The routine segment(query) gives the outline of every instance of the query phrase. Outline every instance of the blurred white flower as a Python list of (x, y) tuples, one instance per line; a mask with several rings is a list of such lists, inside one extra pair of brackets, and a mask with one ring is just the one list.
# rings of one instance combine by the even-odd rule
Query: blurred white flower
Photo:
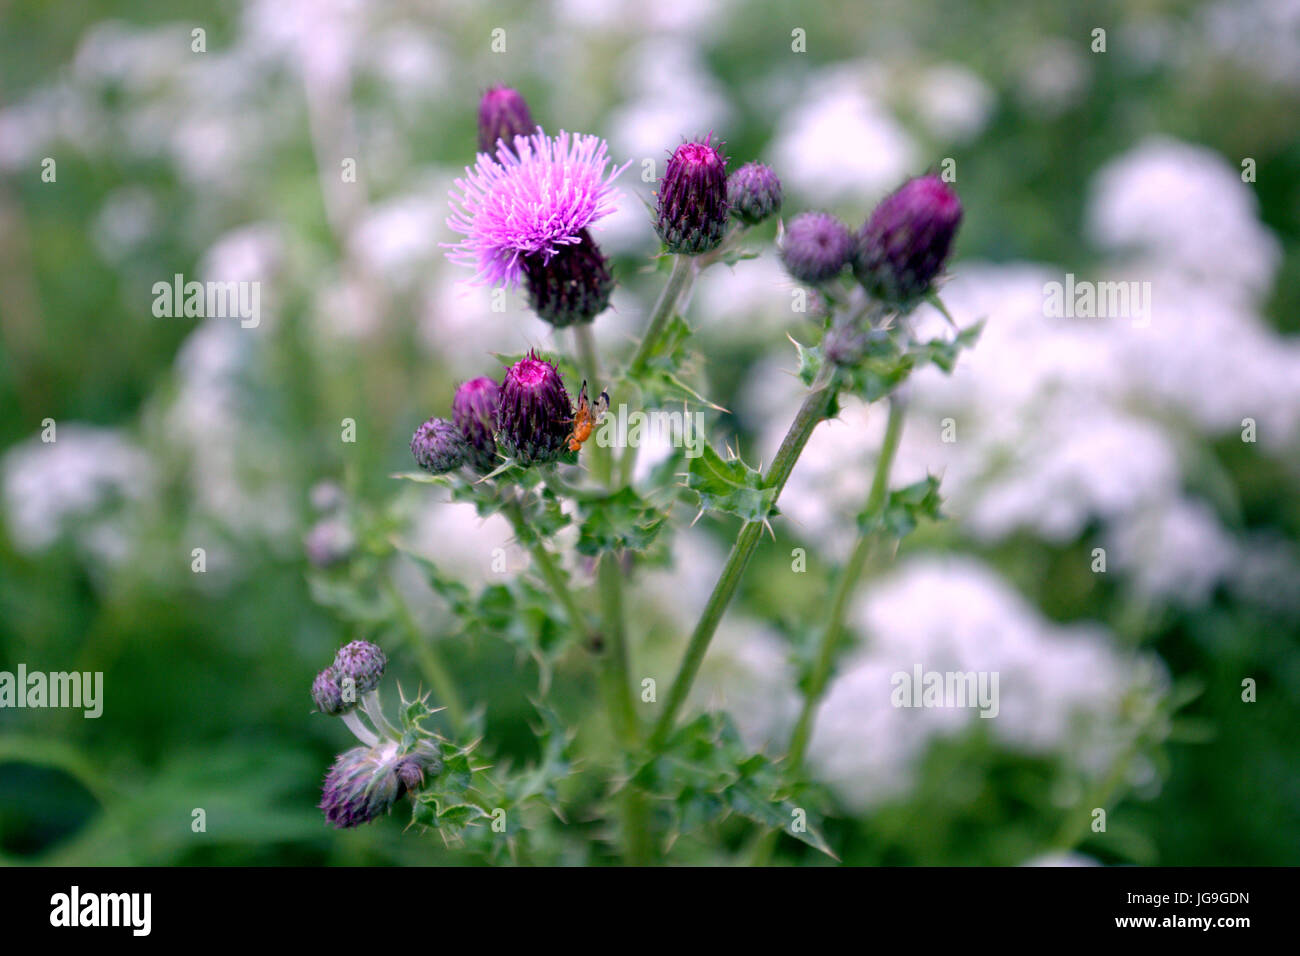
[[(992, 571), (971, 557), (923, 558), (911, 560), (885, 578), (872, 582), (852, 614), (866, 647), (847, 658), (829, 688), (815, 724), (809, 755), (810, 765), (846, 805), (859, 811), (908, 789), (914, 763), (934, 737), (959, 733), (980, 725), (1008, 747), (1031, 753), (1058, 753), (1083, 773), (1103, 772), (1129, 737), (1126, 702), (1135, 689), (1149, 696), (1163, 687), (1163, 673), (1151, 659), (1131, 659), (1115, 649), (1102, 629), (1086, 625), (1060, 626), (1046, 620)], [(997, 714), (985, 720), (977, 708), (903, 708), (892, 705), (892, 675), (912, 672), (918, 666), (925, 671), (998, 674)]]
[(15, 546), (28, 553), (45, 549), (67, 532), (92, 552), (109, 559), (125, 558), (128, 548), (119, 526), (106, 515), (116, 505), (147, 500), (154, 494), (155, 473), (147, 454), (118, 430), (71, 422), (56, 424), (55, 441), (46, 443), (37, 435), (10, 449), (0, 461), (7, 526)]
[(975, 73), (960, 64), (947, 63), (925, 70), (913, 92), (919, 114), (931, 133), (941, 142), (965, 142), (979, 135), (987, 125), (996, 102), (994, 91)]
[(1203, 502), (1183, 497), (1173, 497), (1123, 522), (1114, 523), (1107, 538), (1107, 552), (1115, 567), (1128, 571), (1142, 592), (1193, 606), (1205, 601), (1219, 581), (1226, 577), (1239, 561), (1236, 542), (1224, 529), (1212, 509)]
[(784, 752), (788, 737), (800, 710), (802, 699), (795, 691), (795, 676), (785, 643), (779, 635), (760, 621), (739, 616), (727, 616), (719, 626), (692, 692), (688, 706), (694, 709), (726, 711), (732, 718), (748, 748), (778, 753)]
[(115, 190), (106, 197), (92, 225), (92, 235), (97, 249), (107, 262), (120, 263), (139, 246), (157, 232), (159, 227), (159, 210), (153, 194), (144, 186), (126, 186)]
[(609, 141), (616, 156), (632, 157), (636, 160), (654, 159), (661, 175), (669, 153), (684, 141), (703, 137), (712, 132), (719, 136), (730, 118), (731, 108), (722, 89), (702, 61), (698, 48), (687, 40), (664, 36), (652, 36), (637, 44), (629, 54), (623, 78), (628, 100), (608, 117)]
[(772, 163), (788, 190), (803, 196), (813, 203), (830, 204), (847, 197), (859, 202), (875, 198), (898, 186), (920, 161), (918, 147), (902, 127), (870, 91), (869, 70), (865, 64), (830, 67), (815, 75), (800, 100), (776, 120), (777, 136), (771, 148)]
[(1275, 237), (1258, 221), (1258, 202), (1252, 190), (1241, 178), (1240, 170), (1213, 150), (1161, 137), (1152, 137), (1103, 166), (1093, 179), (1087, 211), (1087, 228), (1092, 238), (1103, 248), (1114, 252), (1136, 250), (1163, 266), (1171, 266), (1191, 275), (1231, 285), (1257, 296), (1268, 289), (1280, 261), (1281, 249)]
[(1048, 38), (1040, 41), (1022, 54), (1015, 90), (1021, 101), (1032, 110), (1047, 118), (1053, 118), (1076, 105), (1087, 92), (1087, 86), (1091, 79), (1091, 67), (1087, 57), (1087, 48), (1060, 38)]

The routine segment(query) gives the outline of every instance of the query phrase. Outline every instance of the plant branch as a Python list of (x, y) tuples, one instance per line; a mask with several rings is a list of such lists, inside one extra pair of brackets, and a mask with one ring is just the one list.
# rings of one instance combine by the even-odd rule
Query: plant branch
[(692, 283), (696, 273), (694, 260), (688, 256), (679, 254), (674, 256), (672, 271), (654, 307), (645, 333), (628, 366), (628, 374), (634, 374), (643, 369), (663, 334), (681, 298)]
[[(746, 521), (741, 530), (690, 639), (651, 738), (651, 747), (657, 749), (663, 747), (695, 679), (716, 629), (755, 551), (764, 526), (763, 521)], [(774, 489), (773, 504), (778, 500), (798, 458), (816, 426), (824, 419), (837, 388), (833, 375), (822, 374), (806, 397), (764, 478), (765, 485)]]
[(787, 773), (797, 774), (805, 756), (816, 712), (828, 682), (836, 651), (843, 637), (845, 611), (871, 551), (881, 539), (879, 520), (886, 499), (890, 474), (901, 436), (905, 415), (905, 404), (896, 398), (891, 398), (885, 435), (868, 496), (865, 515), (869, 526), (859, 534), (854, 548), (841, 573), (831, 601), (827, 623), (821, 639), (802, 709), (792, 735), (789, 749)]

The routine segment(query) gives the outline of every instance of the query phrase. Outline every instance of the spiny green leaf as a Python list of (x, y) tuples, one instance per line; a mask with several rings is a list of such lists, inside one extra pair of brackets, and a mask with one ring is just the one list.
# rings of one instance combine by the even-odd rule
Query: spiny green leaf
[(736, 515), (747, 521), (757, 521), (767, 519), (774, 511), (775, 490), (765, 485), (763, 475), (743, 462), (738, 456), (725, 461), (711, 446), (706, 444), (701, 455), (690, 460), (686, 477), (687, 486), (699, 495), (700, 505), (704, 510)]

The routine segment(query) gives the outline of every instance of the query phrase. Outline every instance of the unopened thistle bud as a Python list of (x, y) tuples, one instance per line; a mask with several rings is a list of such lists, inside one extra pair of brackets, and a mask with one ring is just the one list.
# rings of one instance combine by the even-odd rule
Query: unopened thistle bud
[(443, 766), (440, 754), (432, 743), (422, 740), (416, 744), (412, 750), (399, 758), (395, 765), (395, 772), (398, 777), (402, 792), (413, 792), (424, 788), (427, 775), (435, 775), (441, 772)]
[(799, 282), (815, 285), (835, 278), (849, 261), (854, 249), (853, 237), (845, 225), (833, 216), (824, 212), (804, 212), (794, 217), (785, 228), (780, 247), (781, 259), (788, 273)]
[(905, 305), (925, 295), (945, 265), (962, 216), (961, 204), (955, 192), (937, 175), (927, 175), (909, 181), (879, 204), (858, 234), (854, 265), (855, 275), (870, 294), (891, 304)]
[(779, 211), (782, 200), (782, 187), (780, 181), (771, 168), (756, 162), (749, 162), (731, 174), (727, 181), (727, 190), (731, 216), (749, 225), (758, 224)]
[(395, 745), (389, 744), (383, 748), (355, 747), (338, 756), (325, 778), (320, 806), (330, 824), (338, 828), (348, 828), (367, 823), (388, 812), (402, 793), (403, 785), (396, 771)]
[(410, 448), (419, 467), (436, 474), (451, 472), (465, 463), (468, 450), (466, 440), (459, 429), (450, 421), (440, 418), (431, 418), (419, 426), (413, 436)]
[(497, 437), (506, 451), (522, 465), (551, 462), (558, 458), (565, 448), (573, 411), (569, 397), (556, 367), (531, 352), (507, 370), (502, 386), (497, 418)]
[(563, 246), (549, 258), (541, 252), (524, 257), (523, 264), (530, 306), (538, 316), (555, 327), (562, 328), (578, 323), (589, 323), (608, 307), (614, 282), (606, 259), (586, 228), (578, 233), (578, 242)]
[(488, 90), (480, 101), (478, 116), (478, 150), (495, 158), (498, 140), (502, 140), (513, 153), (515, 136), (533, 134), (536, 128), (525, 100), (515, 89), (499, 86)]
[(344, 703), (337, 673), (333, 667), (329, 667), (318, 673), (313, 683), (312, 690), (312, 696), (319, 712), (333, 716), (340, 715), (355, 706), (355, 702)]
[(378, 686), (386, 669), (387, 661), (385, 654), (379, 647), (369, 642), (358, 640), (346, 645), (338, 651), (332, 666), (340, 681), (350, 678), (358, 696), (367, 693)]
[(697, 255), (712, 250), (720, 244), (725, 233), (729, 215), (729, 205), (727, 193), (726, 160), (719, 148), (711, 144), (711, 135), (703, 142), (690, 142), (679, 146), (671, 156), (659, 185), (655, 229), (671, 254)]
[(467, 460), (475, 469), (485, 473), (494, 469), (499, 462), (494, 434), (501, 389), (493, 379), (483, 376), (466, 382), (457, 389), (453, 401), (453, 421), (465, 440), (467, 448)]

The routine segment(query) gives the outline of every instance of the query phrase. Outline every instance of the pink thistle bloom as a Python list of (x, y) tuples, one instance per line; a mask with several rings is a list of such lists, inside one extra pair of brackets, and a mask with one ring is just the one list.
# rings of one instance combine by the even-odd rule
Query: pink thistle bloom
[(587, 226), (615, 210), (617, 193), (612, 184), (628, 163), (605, 174), (609, 163), (606, 142), (597, 136), (562, 132), (550, 139), (539, 127), (533, 135), (498, 144), (496, 158), (479, 152), (475, 166), (466, 168), (466, 178), (457, 179), (450, 195), (452, 214), (447, 220), (448, 227), (466, 237), (457, 243), (447, 244), (449, 260), (476, 270), (475, 282), (516, 288), (523, 273), (523, 258), (540, 256), (545, 263), (564, 247), (580, 243)]

